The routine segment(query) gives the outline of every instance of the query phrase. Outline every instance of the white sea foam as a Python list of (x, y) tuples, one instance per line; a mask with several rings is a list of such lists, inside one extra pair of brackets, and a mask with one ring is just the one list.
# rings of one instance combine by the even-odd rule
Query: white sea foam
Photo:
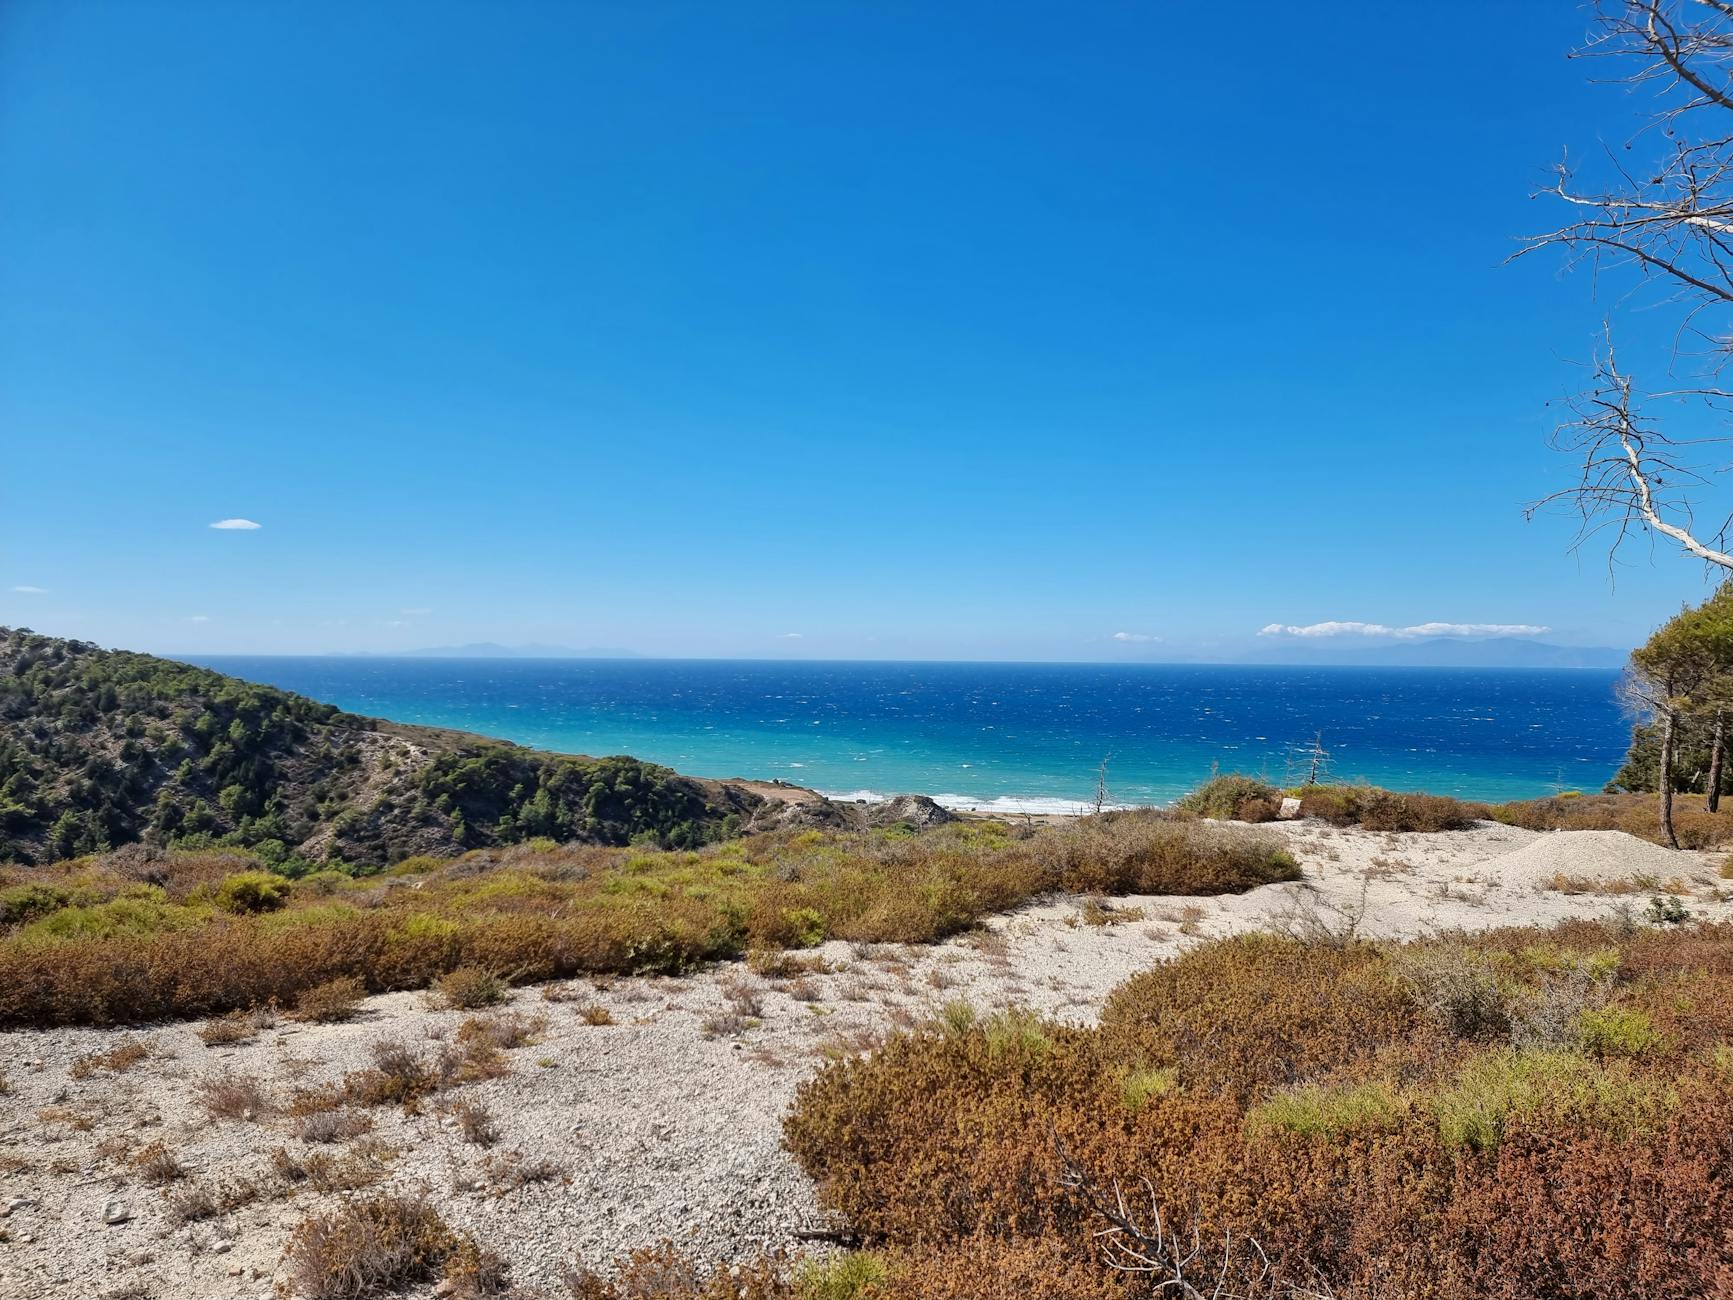
[[(942, 793), (931, 796), (936, 803), (948, 809), (997, 815), (1081, 815), (1095, 811), (1093, 801), (1080, 801), (1047, 796), (1006, 796), (988, 797), (949, 793)], [(851, 791), (818, 791), (826, 798), (840, 802), (881, 803), (897, 796), (869, 789), (858, 789)], [(1137, 805), (1110, 803), (1103, 805), (1104, 810), (1123, 810)]]
[[(1077, 815), (1095, 812), (1094, 801), (1084, 801), (1045, 796), (1001, 796), (989, 798), (947, 793), (932, 795), (933, 801), (948, 809), (999, 815)], [(1109, 803), (1103, 805), (1103, 810), (1117, 810), (1133, 806)]]

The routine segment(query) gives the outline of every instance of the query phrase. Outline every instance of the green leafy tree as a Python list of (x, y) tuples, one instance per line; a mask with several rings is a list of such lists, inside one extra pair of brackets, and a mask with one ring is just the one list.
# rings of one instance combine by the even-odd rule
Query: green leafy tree
[[(1659, 729), (1656, 779), (1661, 829), (1671, 847), (1679, 847), (1673, 823), (1674, 773), (1681, 719), (1694, 715), (1721, 712), (1733, 696), (1733, 584), (1728, 584), (1701, 605), (1687, 608), (1656, 631), (1644, 645), (1633, 651), (1623, 691), (1628, 701), (1638, 710), (1653, 717)], [(1721, 762), (1712, 759), (1712, 782), (1719, 782)]]

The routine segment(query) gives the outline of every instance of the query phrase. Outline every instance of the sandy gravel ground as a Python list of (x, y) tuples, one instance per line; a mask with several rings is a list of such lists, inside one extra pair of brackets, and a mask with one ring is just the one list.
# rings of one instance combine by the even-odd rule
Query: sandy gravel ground
[[(196, 1097), (207, 1077), (253, 1077), (275, 1101), (370, 1064), (373, 1043), (393, 1038), (430, 1051), (453, 1036), (465, 1013), (431, 1009), (419, 993), (374, 997), (355, 1022), (321, 1027), (283, 1022), (244, 1045), (207, 1048), (189, 1023), (127, 1031), (63, 1030), (0, 1034), (0, 1241), (0, 1297), (143, 1297), (263, 1300), (283, 1275), (283, 1248), (296, 1223), (337, 1198), (282, 1184), (272, 1167), (277, 1147), (299, 1160), (319, 1149), (376, 1170), (382, 1188), (427, 1191), (450, 1220), (508, 1258), (523, 1295), (559, 1296), (562, 1264), (606, 1261), (666, 1237), (720, 1262), (749, 1256), (765, 1246), (807, 1250), (826, 1226), (806, 1179), (780, 1147), (780, 1120), (798, 1084), (827, 1061), (962, 996), (983, 1008), (1017, 1005), (1082, 1022), (1124, 978), (1204, 938), (1284, 924), (1305, 913), (1382, 938), (1609, 914), (1670, 885), (1698, 918), (1733, 917), (1733, 883), (1717, 877), (1718, 855), (1667, 852), (1614, 832), (1535, 833), (1491, 824), (1461, 833), (1384, 835), (1298, 822), (1270, 828), (1292, 842), (1306, 880), (1225, 898), (1112, 899), (1122, 919), (1089, 925), (1078, 897), (1048, 899), (933, 949), (827, 944), (819, 953), (833, 969), (796, 980), (758, 978), (738, 965), (684, 977), (585, 982), (515, 991), (508, 1010), (545, 1021), (536, 1042), (509, 1051), (512, 1073), (441, 1097), (482, 1103), (500, 1131), (491, 1149), (465, 1142), (437, 1101), (415, 1116), (377, 1107), (371, 1133), (317, 1148), (296, 1139), (288, 1116), (213, 1121)], [(168, 1199), (192, 1188), (229, 1188), (252, 1179), (261, 1199), (203, 1222), (177, 1223)], [(156, 1141), (174, 1151), (186, 1176), (156, 1188), (129, 1165), (129, 1154)], [(73, 1076), (77, 1060), (135, 1040), (150, 1053), (128, 1069)], [(585, 1007), (605, 1007), (615, 1023), (589, 1024)]]

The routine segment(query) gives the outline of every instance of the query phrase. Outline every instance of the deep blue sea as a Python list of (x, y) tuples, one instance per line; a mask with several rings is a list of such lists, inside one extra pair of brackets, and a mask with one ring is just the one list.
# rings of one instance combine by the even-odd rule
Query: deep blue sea
[(218, 670), (395, 721), (458, 728), (557, 751), (594, 755), (629, 754), (700, 776), (778, 778), (847, 798), (919, 791), (956, 806), (1038, 811), (1065, 809), (1094, 796), (1098, 764), (1107, 754), (1109, 792), (1116, 803), (1167, 802), (1208, 777), (1213, 765), (1282, 779), (1295, 772), (1295, 752), (1321, 731), (1336, 777), (1487, 800), (1537, 796), (1563, 788), (1598, 790), (1622, 760), (1630, 729), (1613, 698), (1614, 672), (1585, 670), (1191, 666), (634, 660), (475, 660), (221, 656), (197, 660)]

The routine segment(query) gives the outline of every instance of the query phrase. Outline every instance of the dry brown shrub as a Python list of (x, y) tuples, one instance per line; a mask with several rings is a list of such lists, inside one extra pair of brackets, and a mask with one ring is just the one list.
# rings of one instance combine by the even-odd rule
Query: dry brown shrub
[(367, 990), (358, 978), (344, 976), (317, 984), (300, 991), (295, 1000), (296, 1015), (299, 1019), (321, 1023), (333, 1023), (351, 1020), (359, 1011)]
[(440, 1072), (432, 1060), (401, 1040), (386, 1039), (375, 1042), (369, 1050), (374, 1063), (372, 1068), (351, 1073), (344, 1079), (343, 1094), (349, 1100), (365, 1106), (397, 1104), (413, 1109), (421, 1099), (438, 1091), (441, 1086)]
[[(561, 1281), (571, 1300), (833, 1300), (822, 1296), (802, 1296), (787, 1276), (786, 1259), (773, 1255), (728, 1268), (704, 1266), (689, 1256), (681, 1254), (671, 1241), (635, 1251), (617, 1268), (603, 1274), (582, 1263), (562, 1269)], [(875, 1300), (864, 1293), (858, 1300)], [(834, 1300), (855, 1300), (851, 1296)]]
[(365, 1300), (440, 1277), (471, 1294), (497, 1294), (505, 1290), (505, 1267), (467, 1237), (453, 1231), (426, 1200), (411, 1197), (383, 1196), (350, 1201), (329, 1213), (308, 1218), (295, 1231), (285, 1253), (293, 1288), (307, 1300)]
[(152, 1186), (158, 1186), (185, 1178), (186, 1170), (177, 1157), (161, 1140), (150, 1144), (136, 1152), (129, 1160), (130, 1165), (143, 1181)]
[(497, 1050), (511, 1050), (538, 1042), (547, 1025), (546, 1017), (539, 1014), (527, 1017), (516, 1011), (480, 1017), (470, 1017), (461, 1023), (454, 1037), (459, 1044), (481, 1044)]
[(223, 1212), (221, 1202), (215, 1189), (203, 1184), (194, 1184), (183, 1191), (170, 1195), (167, 1201), (171, 1218), (178, 1224), (196, 1223), (214, 1218)]
[(1299, 870), (1284, 842), (1267, 832), (1199, 823), (1142, 810), (1104, 814), (1055, 829), (1049, 842), (1029, 841), (1055, 857), (1059, 887), (1074, 892), (1114, 895), (1127, 893), (1188, 895), (1238, 892), (1261, 885), (1299, 878)]
[(151, 1039), (127, 1039), (107, 1052), (88, 1054), (77, 1059), (69, 1069), (69, 1077), (80, 1080), (90, 1077), (99, 1070), (117, 1074), (126, 1072), (155, 1053), (155, 1044)]
[(1413, 1041), (1423, 1024), (1416, 1001), (1392, 979), (1385, 953), (1369, 945), (1325, 947), (1262, 935), (1249, 935), (1214, 943), (1132, 979), (1115, 991), (1103, 1008), (1101, 1026), (1104, 1043), (1120, 1057), (1150, 1065), (1175, 1065), (1186, 1088), (1227, 1094), (1243, 1100), (1338, 1069), (1393, 1042)]
[(757, 1019), (763, 1016), (764, 1010), (762, 990), (742, 980), (734, 979), (725, 979), (719, 983), (719, 989), (724, 999), (735, 1013), (743, 1017)]
[(814, 955), (805, 955), (780, 949), (753, 949), (747, 953), (747, 966), (752, 973), (766, 979), (789, 980), (812, 974), (828, 973), (832, 968), (824, 958)]
[(314, 1111), (297, 1116), (293, 1126), (293, 1133), (299, 1140), (311, 1144), (332, 1144), (350, 1140), (371, 1131), (374, 1126), (372, 1118), (361, 1112), (340, 1109)]
[(298, 1157), (281, 1147), (272, 1153), (273, 1170), (284, 1183), (293, 1186), (304, 1185), (321, 1194), (338, 1194), (359, 1191), (375, 1185), (385, 1177), (390, 1153), (364, 1141), (348, 1152), (336, 1155), (321, 1151)]
[(499, 1130), (490, 1112), (480, 1101), (464, 1100), (453, 1103), (446, 1112), (466, 1142), (483, 1147), (490, 1147), (496, 1143), (499, 1137)]
[(1493, 814), (1487, 806), (1442, 796), (1389, 791), (1369, 786), (1341, 785), (1315, 785), (1301, 790), (1300, 815), (1320, 819), (1338, 826), (1358, 825), (1377, 832), (1435, 832), (1466, 829)]
[(208, 1048), (247, 1042), (256, 1037), (257, 1031), (245, 1015), (233, 1013), (207, 1022), (199, 1031), (199, 1036)]
[(437, 1004), (450, 1009), (473, 1010), (496, 1005), (505, 1000), (507, 989), (505, 982), (492, 972), (478, 967), (460, 967), (435, 979), (432, 992)]
[(257, 1121), (272, 1113), (274, 1107), (258, 1080), (250, 1076), (226, 1075), (201, 1079), (195, 1089), (195, 1095), (210, 1116), (219, 1119)]
[(1280, 816), (1281, 808), (1280, 798), (1275, 797), (1252, 797), (1241, 802), (1236, 811), (1236, 820), (1251, 823), (1265, 823), (1277, 820)]
[(736, 1012), (729, 1011), (708, 1015), (700, 1023), (700, 1031), (706, 1038), (729, 1037), (737, 1037), (745, 1032), (752, 1026), (748, 1018)]
[(484, 1167), (496, 1194), (503, 1195), (536, 1184), (567, 1180), (567, 1170), (562, 1164), (544, 1157), (532, 1157), (515, 1150), (498, 1155), (488, 1157)]
[[(802, 1087), (786, 1127), (789, 1148), (819, 1184), (821, 1202), (880, 1250), (890, 1269), (876, 1296), (1144, 1295), (1111, 1265), (1100, 1202), (1065, 1192), (1069, 1170), (1096, 1170), (1098, 1187), (1119, 1186), (1182, 1209), (1205, 1255), (1253, 1238), (1270, 1262), (1269, 1296), (1325, 1291), (1402, 1300), (1628, 1300), (1632, 1296), (1719, 1295), (1703, 1278), (1733, 1278), (1733, 1103), (1726, 1045), (1733, 1001), (1733, 927), (1631, 935), (1614, 927), (1579, 924), (1388, 949), (1267, 939), (1222, 941), (1196, 950), (1123, 987), (1097, 1030), (976, 1021), (894, 1038), (866, 1058), (835, 1063)], [(1563, 1046), (1510, 1047), (1537, 1004), (1561, 1037), (1600, 1005), (1616, 970), (1616, 1000), (1609, 1011), (1650, 1043), (1640, 1054), (1604, 1061)], [(1171, 1082), (1128, 1101), (1127, 1074), (1165, 1066)], [(1465, 1119), (1495, 1140), (1465, 1147), (1456, 1135)]]
[[(180, 1017), (219, 1017), (253, 1006), (293, 1006), (304, 1019), (352, 1015), (364, 991), (423, 988), (455, 971), (508, 972), (515, 983), (642, 971), (678, 972), (753, 948), (806, 947), (827, 936), (856, 941), (930, 942), (963, 931), (982, 916), (1061, 888), (1106, 894), (1140, 891), (1221, 892), (1292, 877), (1295, 869), (1279, 842), (1151, 813), (1117, 814), (1021, 833), (991, 822), (962, 822), (919, 832), (779, 832), (697, 852), (696, 862), (725, 853), (770, 867), (703, 898), (679, 889), (624, 906), (607, 889), (633, 850), (565, 849), (536, 854), (487, 853), (419, 872), (414, 889), (396, 877), (325, 899), (312, 890), (293, 893), (276, 919), (227, 914), (210, 924), (45, 944), (0, 935), (0, 1027), (145, 1022)], [(170, 855), (165, 868), (170, 898), (184, 898), (247, 865), (232, 855)], [(683, 867), (685, 860), (672, 853), (651, 867)], [(490, 876), (484, 901), (477, 898), (474, 881)], [(113, 875), (102, 887), (117, 892), (128, 883)]]
[[(1533, 830), (1618, 830), (1657, 843), (1663, 843), (1655, 794), (1602, 794), (1540, 799), (1501, 804), (1488, 811), (1495, 820)], [(1681, 848), (1710, 849), (1733, 843), (1733, 806), (1711, 814), (1704, 809), (1702, 796), (1681, 793), (1675, 796), (1674, 822)]]

